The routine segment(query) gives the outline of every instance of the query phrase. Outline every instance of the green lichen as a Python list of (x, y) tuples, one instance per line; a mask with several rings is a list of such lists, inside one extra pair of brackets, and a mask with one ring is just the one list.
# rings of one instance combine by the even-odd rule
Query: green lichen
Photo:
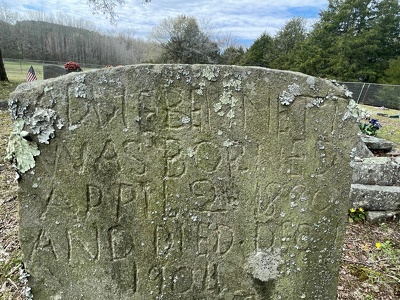
[(356, 122), (360, 122), (361, 119), (365, 118), (365, 110), (360, 109), (357, 103), (352, 99), (351, 98), (347, 107), (347, 110), (342, 118), (342, 121), (344, 121), (348, 119), (354, 118), (358, 121)]
[(207, 78), (210, 81), (216, 81), (218, 79), (220, 70), (219, 69), (219, 68), (212, 66), (206, 66), (203, 70), (203, 77)]
[(276, 280), (279, 276), (279, 269), (283, 261), (280, 254), (280, 251), (275, 252), (269, 251), (259, 251), (254, 253), (249, 257), (248, 262), (248, 266), (254, 278), (264, 282), (267, 282), (272, 280)]
[[(34, 114), (28, 119), (27, 124), (32, 128), (32, 133), (37, 135), (39, 143), (49, 144), (49, 139), (54, 137), (55, 130), (54, 125), (57, 118), (57, 114), (54, 110), (50, 109), (36, 108)], [(59, 129), (63, 126), (62, 122), (57, 125)]]
[(16, 167), (22, 174), (34, 167), (35, 163), (34, 156), (38, 156), (40, 153), (36, 144), (25, 139), (25, 138), (29, 133), (23, 130), (24, 124), (24, 119), (18, 118), (13, 125), (13, 129), (10, 135), (7, 150), (7, 154), (5, 160), (9, 161), (13, 161), (16, 163)]
[(301, 91), (300, 86), (294, 83), (290, 85), (288, 85), (288, 90), (283, 91), (279, 96), (279, 100), (282, 105), (290, 105), (295, 99), (295, 97), (301, 95)]
[(75, 97), (78, 98), (86, 98), (87, 96), (86, 91), (87, 93), (87, 87), (85, 83), (85, 79), (86, 75), (84, 74), (83, 74), (75, 77), (75, 81), (77, 84), (75, 87)]

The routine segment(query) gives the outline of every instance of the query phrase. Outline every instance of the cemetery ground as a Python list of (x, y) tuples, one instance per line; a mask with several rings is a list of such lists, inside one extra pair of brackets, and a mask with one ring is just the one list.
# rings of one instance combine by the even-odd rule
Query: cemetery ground
[[(373, 300), (400, 299), (400, 220), (395, 220), (379, 224), (373, 224), (366, 222), (349, 222), (347, 226), (341, 266), (339, 271), (338, 300)], [(8, 162), (3, 161), (12, 124), (7, 110), (0, 110), (0, 300), (23, 300), (27, 299), (24, 293), (25, 288), (20, 279), (20, 270), (23, 265), (21, 251), (18, 240), (18, 212), (16, 175), (12, 165)], [(371, 113), (371, 118), (376, 118), (384, 126), (378, 131), (378, 136), (395, 142), (400, 146), (400, 119), (389, 118), (377, 115), (382, 109), (362, 106)], [(10, 92), (15, 89), (17, 84), (24, 81), (26, 73), (31, 64), (6, 63), (7, 74), (11, 82), (7, 83), (0, 83), (0, 100), (7, 99)], [(34, 67), (40, 80), (42, 67)], [(400, 111), (384, 110), (389, 115), (399, 114)]]

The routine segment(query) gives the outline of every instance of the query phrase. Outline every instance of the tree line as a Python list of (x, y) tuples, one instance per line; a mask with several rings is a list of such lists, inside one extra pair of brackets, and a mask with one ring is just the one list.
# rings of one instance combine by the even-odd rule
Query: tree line
[(398, 0), (329, 0), (327, 9), (321, 12), (319, 20), (315, 23), (311, 31), (307, 32), (304, 22), (301, 18), (295, 18), (287, 22), (285, 26), (273, 37), (265, 33), (257, 39), (241, 58), (238, 64), (252, 65), (297, 71), (320, 77), (325, 77), (345, 81), (351, 81), (400, 84), (400, 13)]
[(398, 0), (328, 0), (328, 8), (320, 13), (317, 21), (309, 31), (305, 18), (293, 17), (273, 36), (265, 32), (247, 49), (230, 39), (228, 35), (222, 37), (205, 26), (195, 17), (182, 15), (174, 18), (166, 18), (159, 25), (154, 27), (148, 40), (138, 39), (129, 34), (105, 35), (92, 30), (42, 21), (19, 21), (13, 24), (4, 19), (0, 23), (0, 43), (4, 57), (61, 61), (73, 60), (82, 64), (113, 65), (147, 62), (160, 63), (184, 63), (231, 64), (247, 66), (257, 66), (302, 72), (311, 75), (345, 81), (400, 84), (400, 12)]
[(135, 64), (152, 58), (151, 55), (156, 55), (157, 51), (157, 46), (149, 42), (142, 39), (136, 39), (127, 34), (109, 35), (101, 34), (95, 31), (75, 27), (56, 24), (43, 21), (24, 20), (11, 24), (0, 20), (0, 43), (3, 53), (3, 57), (16, 59), (37, 60), (66, 62), (67, 61), (75, 61), (83, 64), (106, 65)]

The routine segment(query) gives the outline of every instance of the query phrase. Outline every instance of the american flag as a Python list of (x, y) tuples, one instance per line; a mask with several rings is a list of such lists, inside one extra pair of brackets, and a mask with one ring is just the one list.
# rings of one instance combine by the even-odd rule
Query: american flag
[(36, 78), (35, 72), (33, 68), (33, 66), (31, 66), (28, 71), (26, 78), (26, 81), (33, 81), (37, 80), (37, 76)]

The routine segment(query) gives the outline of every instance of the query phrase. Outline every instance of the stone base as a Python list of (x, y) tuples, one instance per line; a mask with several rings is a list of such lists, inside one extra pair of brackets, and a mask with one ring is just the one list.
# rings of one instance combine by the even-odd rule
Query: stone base
[(381, 211), (400, 210), (400, 186), (384, 186), (372, 185), (352, 184), (351, 187), (350, 196), (352, 207), (356, 208), (361, 207), (368, 211)]
[(398, 179), (400, 174), (400, 157), (369, 157), (352, 162), (351, 165), (353, 169), (352, 183), (355, 184), (369, 185), (390, 186), (398, 186), (400, 183)]
[(396, 144), (390, 141), (385, 140), (381, 138), (375, 137), (374, 136), (362, 135), (362, 137), (361, 137), (363, 141), (370, 150), (379, 150), (390, 151), (397, 146), (396, 145)]
[(368, 211), (367, 217), (367, 221), (371, 222), (372, 223), (376, 223), (394, 220), (399, 218), (400, 216), (400, 210), (396, 210), (398, 211)]

